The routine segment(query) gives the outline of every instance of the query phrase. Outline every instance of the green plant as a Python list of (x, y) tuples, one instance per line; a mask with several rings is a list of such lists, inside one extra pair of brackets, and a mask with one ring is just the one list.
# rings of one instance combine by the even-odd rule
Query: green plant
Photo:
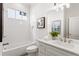
[(59, 33), (60, 32), (50, 32), (51, 36), (53, 37), (57, 37)]

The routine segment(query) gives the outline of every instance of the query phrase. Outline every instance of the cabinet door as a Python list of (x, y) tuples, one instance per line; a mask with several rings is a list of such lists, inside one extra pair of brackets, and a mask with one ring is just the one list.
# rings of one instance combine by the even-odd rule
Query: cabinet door
[(38, 45), (39, 49), (38, 55), (41, 56), (45, 56), (46, 54), (46, 49), (44, 44), (43, 43), (39, 43), (39, 47)]
[(38, 56), (46, 56), (45, 53), (43, 53), (39, 51)]
[(60, 52), (61, 51), (55, 48), (56, 47), (49, 46), (47, 44), (46, 51), (46, 55), (49, 56), (62, 56), (64, 55)]
[(56, 51), (52, 49), (53, 50), (47, 49), (46, 52), (46, 56), (61, 56), (61, 54), (60, 54)]

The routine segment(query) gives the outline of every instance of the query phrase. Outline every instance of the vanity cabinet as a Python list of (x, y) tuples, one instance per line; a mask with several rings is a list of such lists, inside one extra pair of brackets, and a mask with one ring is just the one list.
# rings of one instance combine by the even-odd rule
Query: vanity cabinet
[(77, 55), (69, 51), (64, 50), (54, 46), (52, 46), (48, 44), (41, 42), (39, 42), (39, 50), (38, 55), (41, 56), (75, 56)]

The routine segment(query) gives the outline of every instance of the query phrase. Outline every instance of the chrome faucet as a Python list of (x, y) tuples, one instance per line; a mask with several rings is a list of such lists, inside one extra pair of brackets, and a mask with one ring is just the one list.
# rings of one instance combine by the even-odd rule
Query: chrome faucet
[(68, 39), (64, 38), (64, 42), (67, 42), (67, 40)]
[(73, 40), (68, 40), (68, 43), (71, 43), (72, 41)]
[(66, 39), (65, 37), (64, 42), (72, 43), (71, 42), (73, 41), (70, 39)]

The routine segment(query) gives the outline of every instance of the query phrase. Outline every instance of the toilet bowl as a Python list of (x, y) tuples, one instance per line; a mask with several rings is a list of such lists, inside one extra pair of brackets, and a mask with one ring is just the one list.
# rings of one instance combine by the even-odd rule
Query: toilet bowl
[(37, 55), (38, 47), (34, 45), (30, 46), (26, 48), (26, 52), (28, 55), (29, 56), (36, 56)]

